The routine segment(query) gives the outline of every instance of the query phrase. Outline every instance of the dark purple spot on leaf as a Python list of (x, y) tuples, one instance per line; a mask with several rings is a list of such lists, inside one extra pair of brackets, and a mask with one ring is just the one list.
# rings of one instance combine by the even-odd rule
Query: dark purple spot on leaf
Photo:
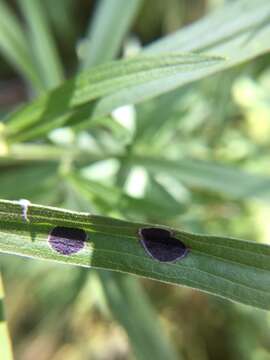
[(82, 249), (87, 238), (87, 235), (85, 231), (81, 229), (57, 226), (50, 233), (48, 239), (50, 246), (56, 251), (61, 254), (66, 255), (70, 255), (76, 253)]
[(139, 230), (140, 240), (146, 252), (152, 257), (157, 260), (161, 262), (170, 262), (181, 259), (187, 255), (188, 250), (184, 243), (178, 239), (174, 238), (171, 232), (165, 229), (152, 227), (154, 228), (142, 228)]

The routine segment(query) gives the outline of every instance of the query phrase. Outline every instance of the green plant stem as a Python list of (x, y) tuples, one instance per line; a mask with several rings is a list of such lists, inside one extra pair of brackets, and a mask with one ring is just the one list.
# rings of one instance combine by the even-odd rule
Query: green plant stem
[(0, 273), (0, 359), (3, 360), (12, 360), (13, 358), (12, 347), (7, 324), (6, 319), (4, 305), (4, 290), (1, 272)]

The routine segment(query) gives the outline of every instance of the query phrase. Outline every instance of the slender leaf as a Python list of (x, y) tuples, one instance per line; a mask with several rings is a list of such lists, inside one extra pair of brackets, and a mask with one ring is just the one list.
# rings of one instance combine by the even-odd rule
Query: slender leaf
[(73, 186), (81, 191), (89, 200), (101, 205), (102, 210), (106, 209), (111, 210), (116, 209), (127, 217), (128, 216), (132, 216), (138, 219), (145, 216), (153, 220), (159, 217), (166, 218), (178, 215), (183, 212), (183, 206), (172, 198), (170, 202), (163, 201), (163, 205), (157, 214), (156, 210), (159, 204), (154, 197), (150, 199), (132, 197), (117, 187), (107, 186), (92, 180), (86, 179), (81, 176), (76, 174), (68, 176), (68, 179)]
[[(135, 274), (162, 281), (189, 286), (249, 305), (264, 309), (270, 309), (270, 246), (231, 238), (192, 234), (178, 230), (174, 230), (174, 236), (184, 242), (189, 249), (187, 256), (182, 260), (172, 263), (162, 263), (151, 258), (145, 252), (138, 239), (138, 232), (141, 227), (148, 225), (130, 222), (88, 214), (35, 205), (28, 206), (27, 215), (27, 222), (23, 216), (21, 204), (16, 202), (0, 200), (0, 252), (53, 260), (88, 267), (101, 268)], [(84, 249), (75, 254), (64, 255), (52, 249), (48, 242), (48, 235), (54, 226), (60, 226), (84, 229), (88, 236)]]
[(104, 271), (98, 273), (102, 283), (108, 304), (112, 310), (115, 318), (123, 325), (129, 335), (136, 359), (146, 360), (151, 359), (176, 359), (180, 360), (165, 336), (162, 336), (162, 330), (159, 326), (157, 316), (151, 306), (139, 282), (129, 276), (123, 274)]
[(97, 113), (101, 112), (105, 109), (122, 105), (124, 98), (126, 103), (136, 103), (167, 92), (190, 82), (210, 75), (217, 72), (223, 71), (231, 67), (256, 57), (261, 54), (268, 52), (270, 49), (269, 37), (270, 39), (270, 2), (267, 0), (252, 1), (248, 0), (239, 0), (233, 3), (229, 2), (212, 14), (210, 14), (203, 19), (157, 41), (145, 48), (144, 53), (149, 54), (161, 54), (170, 51), (181, 51), (202, 52), (206, 54), (213, 54), (223, 57), (227, 60), (219, 63), (215, 66), (205, 69), (188, 80), (183, 81), (183, 74), (180, 73), (166, 78), (166, 81), (161, 82), (154, 80), (139, 86), (133, 86), (132, 88), (119, 91), (101, 100), (97, 109)]
[(157, 144), (162, 137), (162, 133), (165, 132), (172, 133), (171, 128), (175, 129), (182, 116), (185, 112), (188, 106), (188, 100), (184, 97), (187, 93), (187, 89), (178, 89), (167, 94), (161, 96), (151, 101), (144, 103), (137, 107), (138, 115), (138, 120), (136, 136), (134, 140), (135, 144), (149, 145), (152, 149)]
[(40, 0), (18, 0), (20, 6), (28, 24), (31, 42), (34, 55), (39, 68), (39, 72), (41, 75), (45, 90), (46, 89), (54, 87), (60, 84), (63, 80), (63, 70), (50, 29), (45, 12), (44, 6)]
[(35, 90), (39, 92), (42, 88), (41, 79), (37, 70), (36, 65), (33, 60), (31, 54), (31, 49), (30, 49), (27, 37), (24, 34), (24, 30), (19, 22), (6, 4), (3, 0), (0, 0), (0, 51), (7, 59), (32, 86)]
[(170, 175), (177, 178), (192, 187), (196, 187), (220, 193), (231, 197), (238, 198), (256, 197), (268, 201), (270, 194), (270, 178), (266, 176), (249, 173), (239, 169), (231, 167), (200, 160), (190, 159), (169, 160), (169, 159), (133, 155), (133, 156), (128, 157), (130, 164), (143, 166), (150, 171), (154, 173), (162, 173)]
[(146, 50), (151, 53), (172, 51), (203, 52), (219, 54), (221, 56), (228, 57), (228, 61), (237, 62), (253, 58), (255, 54), (259, 54), (269, 50), (269, 45), (267, 42), (267, 36), (270, 30), (270, 5), (268, 0), (257, 0), (256, 2), (248, 0), (240, 0), (233, 2), (228, 2), (214, 12), (207, 15), (207, 16), (193, 24), (182, 29), (149, 45)]
[[(14, 140), (24, 140), (32, 136), (36, 126), (40, 135), (45, 133), (50, 129), (64, 125), (68, 120), (72, 116), (83, 109), (85, 104), (121, 89), (125, 89), (135, 84), (144, 84), (154, 79), (159, 79), (163, 81), (169, 76), (182, 73), (183, 78), (183, 82), (188, 82), (204, 70), (207, 66), (217, 66), (215, 65), (223, 59), (198, 55), (173, 53), (168, 55), (158, 56), (146, 56), (140, 57), (108, 63), (89, 70), (66, 82), (62, 85), (54, 90), (40, 97), (32, 103), (10, 115), (7, 120), (7, 135)], [(116, 104), (111, 105), (106, 109), (96, 112), (94, 102), (92, 111), (97, 116), (101, 116), (107, 114), (114, 108)], [(92, 109), (87, 109), (90, 113)], [(142, 92), (141, 97), (145, 96)]]
[(59, 36), (65, 41), (67, 40), (73, 43), (76, 41), (76, 33), (77, 23), (74, 19), (74, 12), (76, 8), (77, 3), (72, 0), (57, 0), (59, 1), (51, 0), (46, 0), (46, 7), (48, 12), (48, 16), (51, 20), (53, 24), (53, 28), (54, 28)]
[[(81, 75), (75, 80), (69, 82), (55, 92), (48, 94), (44, 97), (39, 99), (30, 106), (11, 116), (12, 122), (11, 129), (13, 136), (26, 126), (31, 126), (40, 122), (47, 125), (39, 132), (45, 133), (54, 127), (63, 125), (68, 117), (68, 109), (81, 105), (94, 99), (102, 98), (93, 111), (92, 116), (101, 116), (108, 113), (117, 107), (126, 104), (139, 102), (168, 91), (215, 72), (224, 70), (230, 67), (269, 51), (270, 26), (267, 21), (270, 10), (270, 4), (268, 0), (260, 0), (256, 3), (242, 0), (233, 5), (229, 4), (225, 9), (225, 19), (219, 12), (208, 17), (200, 22), (183, 30), (177, 36), (185, 39), (192, 35), (201, 41), (203, 33), (207, 32), (209, 24), (209, 34), (204, 35), (208, 39), (212, 39), (214, 33), (218, 34), (211, 43), (212, 47), (205, 46), (208, 52), (226, 56), (226, 61), (209, 60), (194, 57), (187, 59), (190, 67), (181, 68), (176, 62), (177, 54), (169, 66), (164, 66), (166, 55), (162, 56), (159, 65), (156, 58), (148, 58), (151, 66), (148, 62), (147, 73), (145, 68), (134, 70), (132, 79), (130, 64), (141, 64), (147, 61), (145, 57), (130, 60), (126, 60), (95, 69), (94, 73), (90, 72)], [(168, 47), (165, 42), (149, 48), (149, 52), (155, 52), (160, 55), (164, 50), (172, 47), (174, 43), (169, 36)], [(25, 134), (21, 135), (24, 139), (31, 138), (31, 130), (27, 130)], [(51, 105), (54, 96), (58, 101), (59, 106)], [(181, 49), (177, 41), (173, 49)], [(107, 77), (100, 74), (107, 71)], [(220, 30), (219, 23), (224, 23)], [(24, 118), (27, 113), (28, 121)], [(114, 70), (118, 67), (118, 73)], [(81, 98), (79, 102), (77, 94)], [(164, 65), (160, 68), (162, 61)], [(207, 63), (208, 67), (203, 66)]]
[(94, 17), (90, 24), (87, 37), (85, 53), (85, 57), (83, 60), (83, 68), (86, 68), (100, 64), (115, 58), (122, 42), (143, 0), (100, 0)]

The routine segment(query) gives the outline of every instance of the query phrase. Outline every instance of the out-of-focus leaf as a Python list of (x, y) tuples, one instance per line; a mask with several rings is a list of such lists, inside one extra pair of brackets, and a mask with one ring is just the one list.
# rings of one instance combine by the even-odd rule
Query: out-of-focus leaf
[(13, 162), (41, 161), (46, 161), (44, 162), (53, 161), (59, 161), (67, 156), (71, 157), (72, 156), (76, 157), (76, 155), (80, 150), (77, 148), (67, 148), (58, 146), (41, 144), (24, 144), (16, 143), (9, 146), (7, 152), (0, 156), (0, 164), (9, 164), (9, 165)]
[(51, 0), (46, 0), (46, 3), (45, 3), (49, 18), (50, 18), (54, 28), (60, 37), (64, 40), (68, 39), (71, 43), (75, 42), (75, 38), (77, 26), (77, 22), (74, 19), (74, 12), (76, 8), (77, 3), (72, 0), (57, 0), (59, 1)]
[[(225, 61), (203, 70), (200, 74), (198, 73), (193, 77), (193, 81), (217, 72), (223, 71), (231, 67), (254, 58), (259, 55), (268, 52), (270, 49), (269, 37), (270, 39), (270, 2), (267, 0), (252, 1), (248, 0), (239, 0), (235, 2), (229, 2), (217, 11), (207, 16), (203, 19), (157, 41), (145, 48), (144, 53), (151, 54), (161, 54), (170, 51), (184, 51), (199, 52), (207, 54), (214, 54), (225, 58)], [(145, 84), (117, 92), (101, 100), (98, 106), (98, 110), (100, 111), (106, 108), (111, 104), (118, 104), (127, 99), (126, 103), (136, 103), (169, 91), (183, 85), (192, 80), (190, 77), (189, 81), (183, 80), (183, 74), (179, 73), (167, 78), (162, 84), (154, 80)]]
[[(141, 245), (139, 239), (138, 232), (140, 228), (152, 225), (129, 222), (105, 217), (95, 216), (88, 213), (81, 213), (31, 204), (27, 210), (27, 222), (23, 219), (21, 203), (16, 202), (0, 200), (0, 252), (51, 260), (88, 267), (101, 268), (135, 274), (162, 281), (189, 286), (243, 303), (264, 309), (270, 309), (270, 246), (232, 238), (193, 234), (173, 229), (174, 237), (181, 240), (189, 250), (186, 257), (178, 262), (162, 263), (149, 257)], [(56, 226), (78, 228), (83, 229), (88, 236), (81, 251), (65, 255), (54, 250), (48, 242), (48, 234)]]
[(105, 211), (118, 211), (126, 216), (135, 217), (138, 219), (146, 216), (147, 217), (153, 220), (161, 217), (166, 218), (178, 215), (183, 211), (183, 206), (172, 198), (170, 202), (163, 201), (162, 208), (159, 204), (153, 197), (148, 199), (142, 198), (136, 198), (127, 194), (117, 187), (109, 186), (104, 185), (92, 180), (86, 179), (81, 176), (75, 174), (71, 176), (68, 176), (68, 180), (88, 198), (90, 202), (96, 204), (98, 210), (99, 209)]
[(178, 357), (164, 336), (163, 338), (160, 327), (152, 324), (157, 322), (156, 315), (152, 309), (146, 296), (137, 280), (124, 274), (101, 271), (98, 272), (108, 304), (112, 311), (114, 316), (125, 328), (129, 336), (136, 359), (147, 360), (151, 358), (163, 360), (164, 359), (179, 359), (179, 354)]
[(19, 22), (6, 4), (3, 0), (0, 0), (0, 51), (7, 59), (19, 72), (33, 87), (36, 91), (40, 91), (42, 88), (42, 82), (38, 72), (34, 61), (31, 55), (31, 50), (27, 38), (24, 34), (24, 30)]
[[(89, 102), (113, 93), (118, 90), (125, 89), (135, 84), (145, 84), (154, 79), (159, 79), (159, 86), (163, 86), (167, 78), (174, 74), (182, 74), (183, 78), (183, 82), (189, 82), (200, 73), (204, 71), (205, 67), (214, 66), (222, 60), (219, 58), (196, 55), (173, 53), (168, 55), (158, 56), (145, 56), (108, 63), (96, 67), (87, 71), (83, 72), (73, 79), (67, 81), (62, 85), (54, 90), (45, 94), (30, 104), (12, 114), (6, 119), (7, 123), (7, 135), (9, 139), (14, 141), (25, 140), (37, 135), (44, 135), (51, 129), (64, 125), (67, 121), (79, 111)], [(119, 103), (112, 103), (107, 107), (97, 110), (93, 102), (93, 108), (87, 111), (93, 112), (93, 117), (102, 116), (108, 113), (116, 107), (129, 101), (124, 97)], [(140, 91), (140, 97), (142, 101), (146, 94)]]
[(101, 149), (88, 146), (87, 148), (81, 147), (77, 144), (66, 146), (26, 143), (16, 143), (10, 145), (5, 153), (0, 155), (0, 171), (4, 171), (5, 168), (17, 165), (21, 167), (31, 165), (40, 166), (38, 165), (44, 164), (44, 170), (50, 163), (55, 172), (56, 166), (65, 163), (76, 163), (77, 166), (89, 165), (94, 162), (110, 159), (113, 156), (117, 155), (117, 153), (112, 153), (106, 152), (106, 148)]
[(0, 355), (1, 359), (8, 360), (12, 360), (13, 358), (12, 349), (9, 334), (5, 315), (4, 302), (4, 290), (2, 280), (2, 276), (0, 272)]
[(86, 68), (100, 64), (115, 58), (122, 42), (143, 0), (100, 0), (94, 17), (90, 24), (84, 51), (85, 55), (82, 62), (83, 68)]
[(168, 159), (134, 155), (129, 157), (128, 160), (130, 164), (143, 166), (151, 172), (156, 173), (164, 173), (175, 177), (187, 184), (188, 186), (201, 188), (220, 193), (232, 197), (239, 198), (257, 197), (268, 201), (270, 193), (270, 178), (266, 176), (253, 174), (234, 168), (200, 160), (188, 159), (170, 160)]
[(269, 18), (270, 20), (270, 5), (268, 0), (258, 0), (255, 2), (247, 0), (239, 0), (239, 1), (227, 3), (216, 11), (208, 15), (201, 20), (153, 43), (147, 47), (147, 51), (152, 53), (159, 52), (159, 53), (171, 51), (203, 52), (214, 53), (226, 58), (229, 63), (237, 63), (252, 58), (256, 55), (269, 51), (269, 44), (267, 40), (270, 29)]
[(18, 0), (18, 1), (28, 25), (29, 31), (29, 37), (31, 41), (33, 53), (44, 85), (44, 89), (52, 88), (60, 84), (63, 80), (63, 70), (50, 29), (45, 12), (44, 6), (40, 0)]
[(11, 165), (1, 165), (0, 170), (1, 174), (0, 179), (0, 194), (1, 198), (16, 200), (22, 198), (26, 198), (32, 201), (41, 201), (47, 204), (50, 203), (55, 205), (57, 198), (56, 194), (59, 189), (58, 186), (56, 171), (57, 169), (56, 164), (44, 164), (42, 165), (29, 163), (31, 164)]
[(183, 113), (189, 105), (186, 98), (184, 96), (187, 92), (182, 89), (178, 89), (169, 93), (159, 97), (138, 107), (138, 123), (136, 135), (134, 142), (147, 146), (148, 144), (151, 148), (159, 144), (162, 133), (169, 131), (172, 134), (171, 128), (175, 128), (175, 123), (179, 121)]

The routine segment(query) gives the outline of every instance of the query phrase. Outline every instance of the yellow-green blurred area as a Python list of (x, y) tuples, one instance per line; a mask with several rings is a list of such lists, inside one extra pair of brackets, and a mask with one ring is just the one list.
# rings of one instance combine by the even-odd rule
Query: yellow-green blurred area
[[(242, 198), (188, 184), (176, 179), (168, 173), (152, 174), (143, 165), (129, 166), (117, 159), (106, 155), (120, 152), (169, 158), (174, 160), (192, 158), (220, 164), (252, 173), (270, 175), (270, 58), (267, 54), (246, 63), (134, 106), (130, 104), (113, 112), (114, 122), (108, 124), (105, 119), (99, 126), (75, 131), (72, 126), (53, 130), (46, 138), (35, 141), (32, 145), (60, 146), (67, 150), (86, 149), (99, 159), (75, 169), (84, 181), (70, 184), (63, 175), (73, 168), (72, 159), (64, 158), (59, 162), (45, 162), (21, 161), (35, 156), (35, 149), (19, 143), (12, 144), (13, 153), (9, 160), (0, 161), (0, 199), (27, 198), (33, 202), (132, 220), (166, 225), (194, 232), (232, 236), (270, 244), (270, 206), (268, 202), (254, 196)], [(116, 274), (1, 254), (1, 265), (5, 291), (5, 304), (15, 360), (85, 360), (155, 359), (155, 345), (163, 340), (168, 348), (168, 358), (190, 360), (270, 360), (270, 316), (268, 312), (235, 303), (187, 288), (136, 278), (130, 275)], [(123, 39), (118, 57), (139, 52), (141, 47), (195, 21), (231, 0), (144, 0), (127, 35)], [(95, 11), (99, 1), (44, 0), (46, 12), (68, 78), (77, 72), (79, 60), (84, 53), (86, 31), (95, 19)], [(35, 93), (16, 71), (11, 63), (0, 52), (0, 118), (20, 104), (34, 97)], [(24, 19), (17, 1), (5, 1), (24, 24)], [(4, 125), (0, 122), (0, 160), (9, 151), (1, 137), (1, 130)], [(151, 328), (154, 336), (142, 337), (141, 333), (151, 334)]]

